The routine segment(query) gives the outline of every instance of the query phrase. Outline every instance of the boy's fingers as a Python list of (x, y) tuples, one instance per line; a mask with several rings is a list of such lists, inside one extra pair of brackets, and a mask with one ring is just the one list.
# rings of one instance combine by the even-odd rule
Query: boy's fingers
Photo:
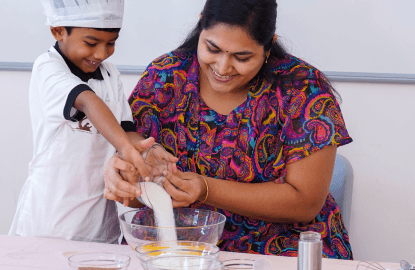
[(123, 204), (124, 207), (128, 207), (130, 200), (130, 198), (126, 197), (124, 197), (123, 200), (124, 201)]
[(119, 171), (120, 176), (121, 174), (122, 179), (134, 185), (138, 182), (139, 182), (138, 177), (137, 171), (135, 172), (123, 171)]
[(140, 196), (141, 194), (141, 189), (134, 184), (134, 185), (124, 180), (117, 172), (113, 172), (113, 173), (108, 172), (106, 177), (110, 180), (105, 182), (105, 184), (108, 189), (115, 195), (121, 197), (131, 197)]
[(141, 190), (139, 189), (130, 188), (131, 185), (127, 182), (123, 181), (123, 183), (118, 185), (121, 186), (125, 184), (130, 186), (116, 187), (114, 186), (108, 187), (111, 193), (119, 197), (131, 197), (140, 196), (141, 194)]
[(104, 197), (108, 200), (114, 200), (114, 201), (118, 200), (118, 196), (117, 196), (110, 192), (111, 191), (107, 188), (105, 188), (104, 191)]
[(133, 158), (134, 158), (134, 164), (142, 178), (145, 180), (143, 181), (149, 181), (149, 173), (145, 164), (144, 161), (143, 157), (137, 152), (136, 153)]
[(131, 164), (123, 160), (116, 156), (114, 156), (109, 160), (107, 165), (106, 166), (106, 170), (111, 168), (112, 166), (115, 170), (116, 169), (123, 171), (128, 171), (133, 172), (135, 171), (135, 167)]

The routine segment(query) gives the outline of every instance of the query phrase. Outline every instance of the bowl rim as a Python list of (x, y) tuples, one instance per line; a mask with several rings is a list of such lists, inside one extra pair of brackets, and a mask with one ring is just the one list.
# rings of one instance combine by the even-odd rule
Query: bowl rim
[(227, 259), (222, 261), (225, 268), (226, 269), (241, 269), (239, 268), (234, 268), (240, 266), (245, 266), (252, 267), (255, 261), (255, 259), (239, 258), (233, 258), (231, 259)]
[(171, 258), (195, 258), (199, 259), (203, 258), (204, 260), (208, 260), (213, 262), (217, 265), (215, 266), (223, 266), (224, 265), (222, 261), (217, 258), (211, 256), (207, 256), (201, 257), (203, 256), (187, 255), (167, 255), (163, 256), (159, 256), (153, 257), (145, 261), (144, 264), (147, 268), (149, 264), (154, 261), (159, 260)]
[[(209, 243), (197, 241), (180, 240), (174, 241), (175, 240), (172, 241), (152, 241), (144, 244), (140, 244), (134, 249), (137, 256), (140, 255), (146, 256), (147, 252), (145, 252), (145, 253), (138, 250), (138, 249), (143, 247), (149, 245), (160, 243), (189, 243), (208, 246), (212, 248), (213, 248), (213, 252), (208, 254), (213, 256), (217, 254), (220, 252), (220, 248), (216, 245)], [(163, 256), (167, 256), (169, 255), (165, 255)], [(187, 255), (183, 255), (181, 256), (185, 256)]]
[(215, 224), (197, 226), (179, 227), (162, 227), (143, 225), (133, 224), (129, 223), (121, 218), (124, 215), (131, 212), (148, 211), (153, 211), (153, 209), (148, 209), (138, 208), (136, 209), (130, 210), (123, 213), (122, 213), (118, 216), (119, 222), (135, 228), (145, 227), (148, 228), (171, 229), (182, 230), (197, 228), (205, 227), (207, 228), (224, 224), (226, 221), (226, 216), (221, 213), (214, 211), (203, 209), (183, 208), (174, 208), (173, 211), (176, 210), (178, 211), (178, 209), (183, 210), (191, 210), (195, 211), (195, 210), (203, 212), (208, 212), (216, 214), (222, 219), (221, 221)]
[[(75, 258), (87, 255), (112, 255), (118, 257), (119, 257), (120, 260), (117, 262), (115, 262), (108, 265), (118, 264), (120, 263), (129, 265), (131, 258), (129, 255), (122, 254), (110, 252), (84, 252), (80, 253), (74, 254), (68, 257), (68, 263), (71, 264), (78, 264), (82, 262), (84, 262), (84, 260), (80, 261), (76, 261), (74, 260)], [(92, 260), (94, 260), (94, 258), (89, 259)]]

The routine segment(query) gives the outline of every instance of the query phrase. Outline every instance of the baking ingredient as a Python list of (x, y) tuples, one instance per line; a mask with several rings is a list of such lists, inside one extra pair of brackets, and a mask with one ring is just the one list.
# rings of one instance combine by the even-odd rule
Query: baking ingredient
[(148, 206), (153, 208), (155, 221), (158, 228), (158, 235), (159, 241), (177, 241), (177, 236), (175, 226), (175, 222), (173, 210), (171, 197), (163, 187), (153, 182), (140, 182), (140, 186), (142, 190), (142, 194), (141, 198), (144, 203)]

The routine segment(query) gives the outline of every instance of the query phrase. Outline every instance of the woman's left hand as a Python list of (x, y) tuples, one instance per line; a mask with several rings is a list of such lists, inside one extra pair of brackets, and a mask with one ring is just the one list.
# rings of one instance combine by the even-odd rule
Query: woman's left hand
[(174, 175), (171, 171), (166, 171), (163, 173), (166, 179), (163, 182), (163, 186), (172, 198), (173, 208), (182, 207), (186, 207), (193, 203), (197, 200), (204, 200), (207, 190), (205, 182), (202, 176), (195, 173), (189, 172), (185, 172), (177, 171)]

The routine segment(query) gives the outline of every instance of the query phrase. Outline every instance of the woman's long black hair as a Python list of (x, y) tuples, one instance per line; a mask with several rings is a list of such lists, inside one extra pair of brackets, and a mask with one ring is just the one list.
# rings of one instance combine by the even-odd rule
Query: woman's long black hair
[[(278, 40), (274, 41), (274, 36), (276, 32), (277, 6), (276, 0), (207, 0), (201, 15), (201, 17), (197, 24), (189, 34), (184, 41), (177, 49), (188, 51), (196, 51), (198, 46), (199, 37), (203, 29), (208, 29), (219, 23), (223, 23), (234, 26), (239, 26), (246, 30), (255, 41), (264, 47), (265, 52), (270, 51), (270, 55), (279, 59), (283, 59), (287, 56), (287, 52)], [(277, 76), (268, 68), (265, 62), (258, 74), (260, 76), (265, 76), (271, 80), (277, 79)], [(329, 86), (336, 97), (341, 98), (338, 94), (326, 79)], [(289, 78), (292, 80), (297, 78)]]

